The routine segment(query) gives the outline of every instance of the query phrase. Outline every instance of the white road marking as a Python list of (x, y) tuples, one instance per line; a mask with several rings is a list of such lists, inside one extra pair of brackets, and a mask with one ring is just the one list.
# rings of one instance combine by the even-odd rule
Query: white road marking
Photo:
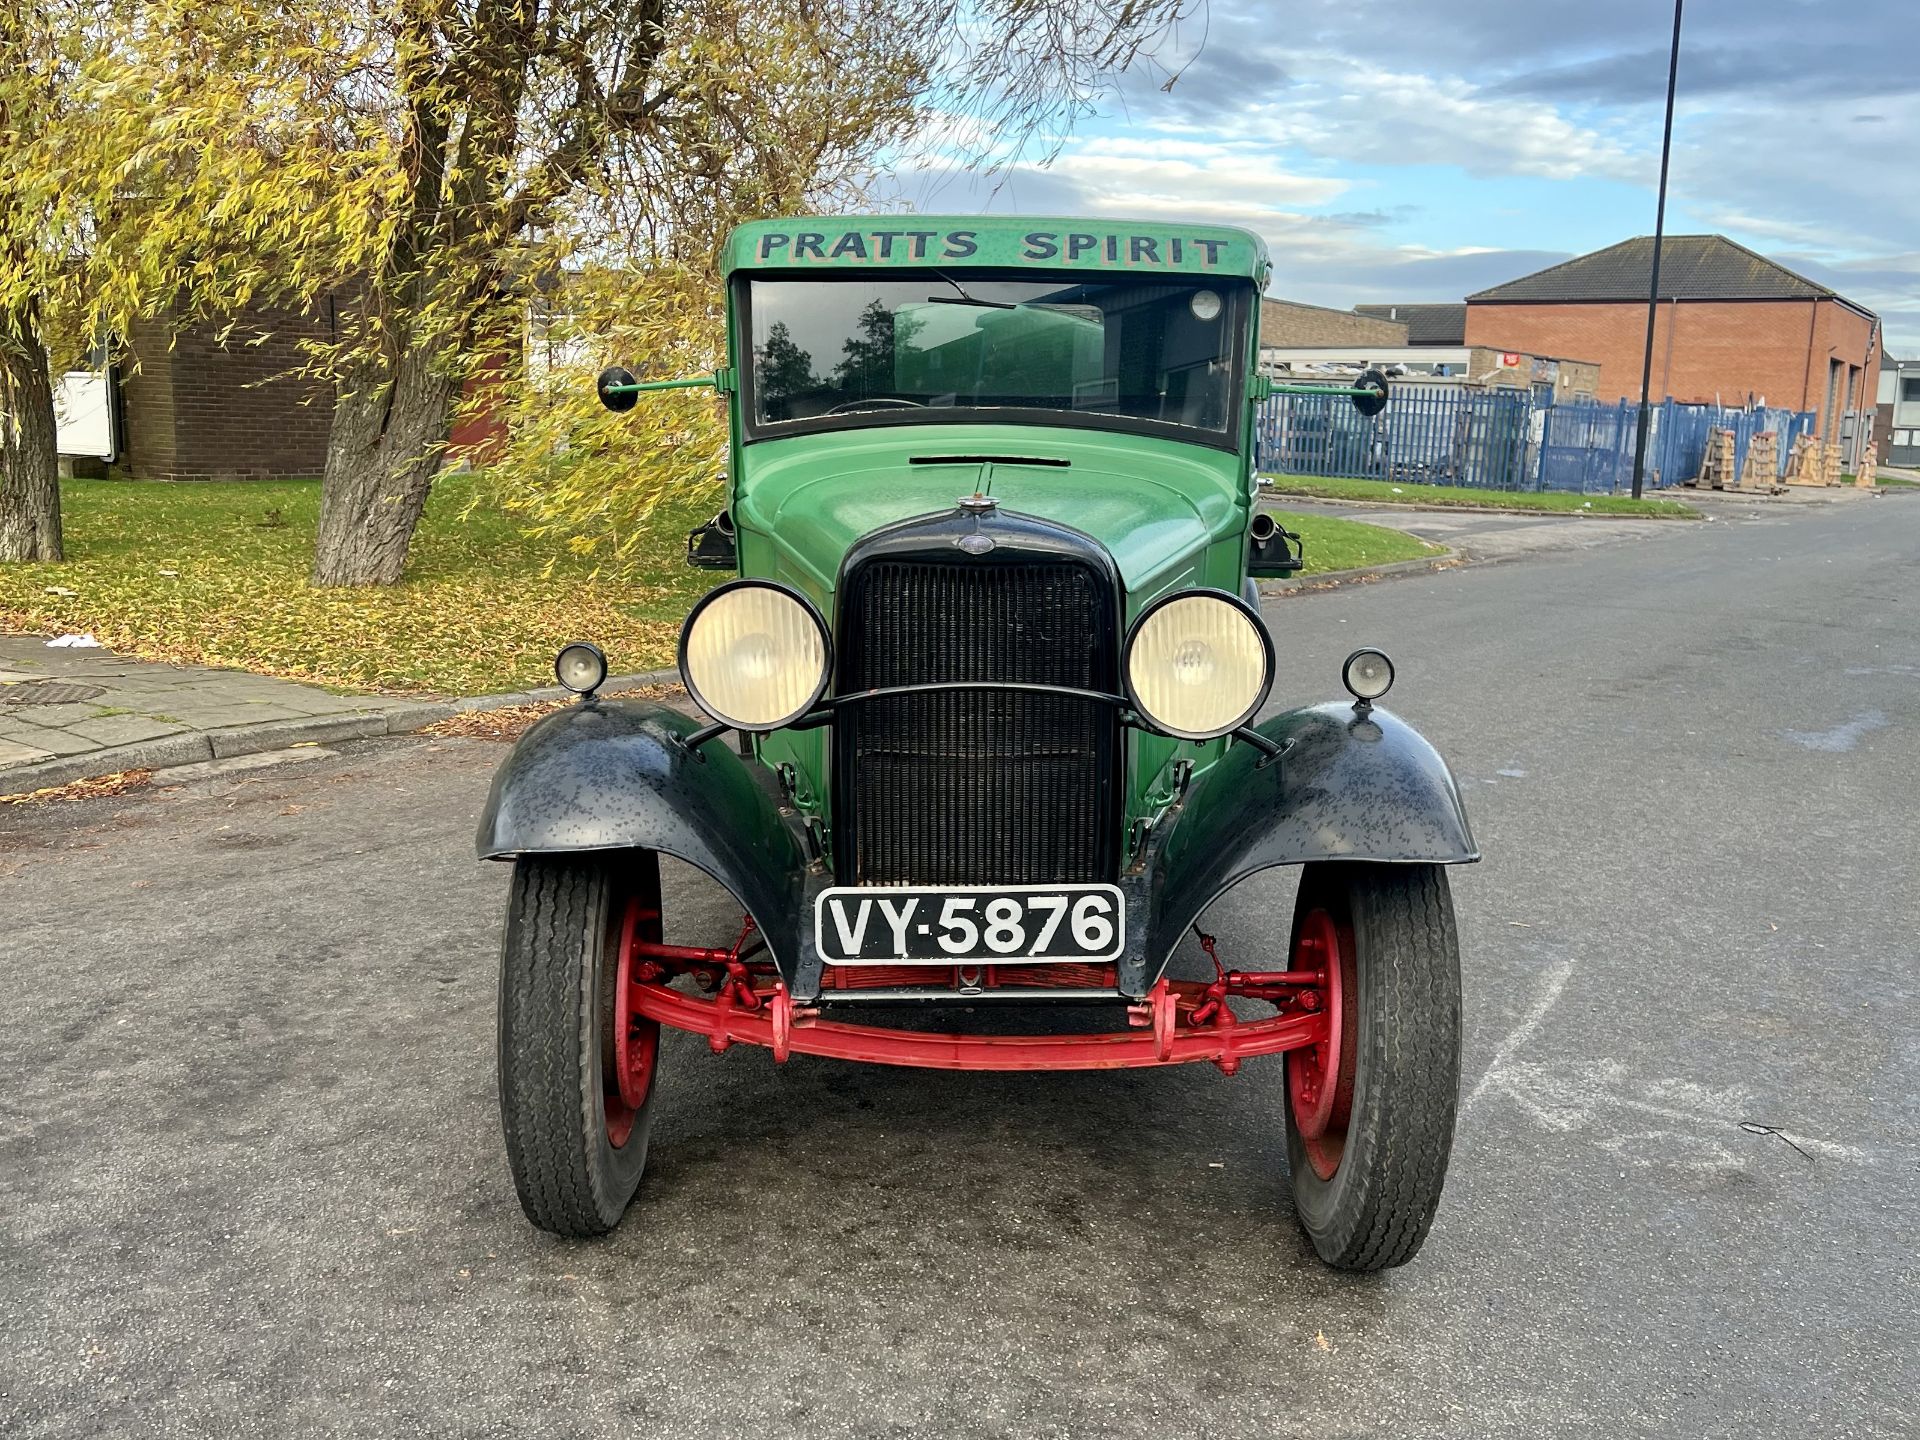
[(1546, 981), (1541, 992), (1526, 1014), (1501, 1043), (1483, 1076), (1460, 1107), (1460, 1115), (1463, 1119), (1483, 1093), (1502, 1076), (1515, 1055), (1531, 1038), (1558, 1000), (1575, 968), (1575, 960), (1569, 957), (1559, 962), (1547, 972)]
[[(1743, 1169), (1758, 1151), (1732, 1142), (1735, 1134), (1785, 1141), (1807, 1159), (1874, 1163), (1868, 1152), (1855, 1146), (1809, 1136), (1755, 1119), (1762, 1107), (1744, 1085), (1718, 1089), (1678, 1079), (1637, 1079), (1620, 1060), (1585, 1064), (1551, 1064), (1510, 1061), (1482, 1082), (1482, 1089), (1494, 1087), (1543, 1129), (1561, 1133), (1592, 1132), (1598, 1145), (1624, 1161), (1644, 1168), (1659, 1165), (1718, 1171)], [(1663, 1124), (1646, 1130), (1644, 1116)]]
[(1832, 753), (1844, 753), (1853, 750), (1861, 739), (1867, 734), (1887, 727), (1890, 723), (1885, 713), (1876, 709), (1860, 712), (1847, 721), (1828, 730), (1813, 732), (1786, 729), (1779, 732), (1787, 739), (1809, 750)]

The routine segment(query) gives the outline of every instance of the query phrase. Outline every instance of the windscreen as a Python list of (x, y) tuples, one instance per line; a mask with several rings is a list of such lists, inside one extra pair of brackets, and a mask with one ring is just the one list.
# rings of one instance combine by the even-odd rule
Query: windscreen
[(752, 339), (752, 418), (755, 428), (800, 423), (871, 423), (876, 418), (954, 419), (934, 412), (1006, 412), (994, 418), (1059, 422), (1064, 417), (1105, 417), (1192, 432), (1216, 441), (1231, 431), (1236, 361), (1242, 350), (1249, 289), (1206, 280), (1012, 276), (970, 274), (752, 280), (749, 293)]

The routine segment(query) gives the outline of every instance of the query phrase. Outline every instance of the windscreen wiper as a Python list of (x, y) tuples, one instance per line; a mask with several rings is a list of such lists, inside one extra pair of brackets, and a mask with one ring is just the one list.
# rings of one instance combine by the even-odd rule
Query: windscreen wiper
[(944, 272), (934, 270), (935, 275), (952, 286), (958, 296), (935, 295), (927, 297), (928, 303), (963, 305), (1000, 310), (1013, 310), (1020, 307), (1015, 303), (995, 301), (977, 298), (971, 295), (954, 279)]

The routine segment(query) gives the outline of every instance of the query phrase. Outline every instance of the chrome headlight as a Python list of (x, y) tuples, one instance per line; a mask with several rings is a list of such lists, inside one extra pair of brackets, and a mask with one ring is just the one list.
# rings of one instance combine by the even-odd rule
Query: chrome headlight
[(1221, 737), (1248, 721), (1264, 702), (1271, 687), (1274, 664), (1271, 642), (1257, 614), (1240, 598), (1219, 590), (1193, 590), (1174, 593), (1150, 606), (1137, 620), (1128, 641), (1124, 669), (1128, 696), (1137, 711), (1158, 731), (1185, 739), (1204, 740)]
[(759, 733), (781, 728), (807, 713), (825, 690), (830, 676), (831, 648), (827, 627), (816, 608), (788, 587), (757, 580), (737, 580), (714, 589), (695, 606), (682, 629), (678, 665), (689, 695), (716, 720), (739, 730)]

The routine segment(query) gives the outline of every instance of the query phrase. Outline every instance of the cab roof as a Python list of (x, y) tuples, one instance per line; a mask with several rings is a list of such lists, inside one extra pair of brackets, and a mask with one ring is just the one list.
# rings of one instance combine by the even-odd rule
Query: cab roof
[(736, 228), (725, 242), (723, 272), (899, 268), (1084, 270), (1244, 277), (1264, 286), (1270, 263), (1265, 242), (1253, 232), (1233, 227), (1079, 218), (893, 214), (797, 217), (752, 222)]

